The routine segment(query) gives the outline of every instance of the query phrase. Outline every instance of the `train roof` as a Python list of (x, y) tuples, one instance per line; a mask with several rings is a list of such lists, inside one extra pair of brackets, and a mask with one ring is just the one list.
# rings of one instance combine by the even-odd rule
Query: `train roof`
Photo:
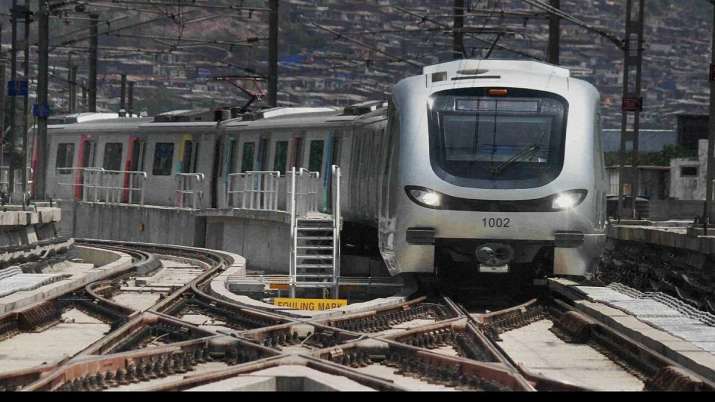
[(349, 125), (359, 120), (367, 120), (368, 117), (384, 115), (387, 104), (381, 101), (369, 101), (343, 108), (277, 108), (262, 112), (256, 116), (239, 118), (227, 121), (222, 124), (226, 129), (253, 130), (259, 130), (289, 128), (334, 127)]
[(487, 76), (506, 73), (551, 76), (562, 78), (570, 78), (570, 71), (565, 68), (550, 64), (541, 62), (524, 60), (499, 60), (489, 59), (485, 60), (463, 59), (424, 67), (423, 74), (428, 75), (433, 74), (446, 73), (445, 80), (459, 80), (465, 77), (471, 77), (483, 75)]

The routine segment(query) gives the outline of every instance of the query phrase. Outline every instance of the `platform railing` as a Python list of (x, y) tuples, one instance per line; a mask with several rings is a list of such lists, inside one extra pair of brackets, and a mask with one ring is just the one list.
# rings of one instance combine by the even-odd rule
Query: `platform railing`
[(175, 205), (177, 208), (188, 209), (200, 209), (203, 196), (203, 184), (205, 180), (205, 175), (202, 173), (181, 173), (175, 175), (176, 183), (176, 188)]
[[(11, 197), (13, 194), (18, 195), (22, 195), (22, 184), (21, 177), (22, 173), (21, 169), (16, 169), (13, 176), (15, 177), (13, 190), (11, 195), (11, 188), (9, 180), (10, 166), (0, 166), (0, 193), (3, 193)], [(29, 198), (32, 190), (33, 180), (32, 181), (34, 170), (28, 166), (26, 174), (26, 192), (28, 193), (23, 196), (23, 200)]]
[(122, 171), (106, 170), (102, 168), (55, 168), (58, 179), (58, 187), (71, 187), (75, 200), (93, 203), (123, 203), (144, 205), (144, 197), (147, 173), (142, 171)]
[(340, 235), (342, 228), (341, 192), (341, 170), (339, 166), (333, 164), (332, 169), (332, 179), (331, 186), (333, 222), (333, 261), (334, 265), (333, 274), (333, 280), (334, 286), (333, 293), (333, 297), (337, 299), (339, 295), (340, 265), (341, 252), (340, 245), (341, 240)]
[[(318, 212), (321, 188), (320, 173), (307, 170), (302, 168), (297, 170), (294, 167), (288, 174), (287, 198), (286, 207), (287, 211), (293, 211), (293, 204), (295, 201), (295, 215), (299, 218), (311, 212)], [(295, 176), (295, 181), (292, 180)]]
[(228, 208), (237, 209), (269, 211), (279, 211), (278, 201), (279, 197), (281, 173), (277, 171), (248, 171), (250, 172), (230, 174), (228, 178), (227, 200)]

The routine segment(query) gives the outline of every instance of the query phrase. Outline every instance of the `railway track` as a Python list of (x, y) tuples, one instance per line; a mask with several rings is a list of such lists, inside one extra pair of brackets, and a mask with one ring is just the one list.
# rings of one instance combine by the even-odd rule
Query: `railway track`
[[(714, 390), (712, 379), (694, 373), (661, 354), (573, 308), (566, 299), (543, 298), (490, 313), (471, 306), (467, 309), (446, 296), (424, 297), (339, 317), (311, 319), (225, 299), (210, 291), (210, 281), (233, 263), (229, 254), (186, 247), (110, 242), (82, 241), (77, 243), (132, 255), (133, 267), (119, 275), (78, 288), (8, 317), (0, 317), (0, 345), (21, 333), (42, 334), (57, 328), (71, 313), (91, 320), (100, 332), (63, 358), (0, 374), (0, 391), (186, 390), (207, 387), (238, 387), (237, 377), (277, 370), (306, 370), (306, 377), (337, 376), (366, 389), (398, 391), (421, 390), (458, 391), (582, 391), (600, 389), (592, 383), (559, 377), (553, 374), (577, 366), (587, 351), (627, 384), (647, 390)], [(538, 364), (529, 361), (529, 356), (541, 346), (558, 344), (565, 350), (583, 351)], [(191, 271), (184, 282), (162, 287), (145, 279), (148, 274), (166, 271), (169, 264), (180, 273)], [(139, 293), (147, 286), (160, 293), (158, 300), (144, 309), (127, 304), (122, 292)], [(542, 334), (533, 341), (523, 334)]]

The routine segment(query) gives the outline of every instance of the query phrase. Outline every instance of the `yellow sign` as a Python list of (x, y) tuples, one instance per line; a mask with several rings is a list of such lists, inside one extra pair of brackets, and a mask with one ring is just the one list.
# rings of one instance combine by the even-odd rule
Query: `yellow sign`
[(288, 298), (274, 298), (274, 305), (281, 307), (286, 307), (300, 310), (315, 311), (329, 310), (345, 306), (349, 303), (344, 299), (310, 299)]

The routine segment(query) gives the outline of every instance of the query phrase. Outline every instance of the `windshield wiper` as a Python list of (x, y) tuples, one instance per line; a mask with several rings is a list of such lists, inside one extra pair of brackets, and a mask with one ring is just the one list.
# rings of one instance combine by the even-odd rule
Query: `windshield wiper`
[(532, 145), (523, 151), (515, 155), (508, 160), (493, 168), (492, 168), (491, 172), (493, 176), (499, 175), (503, 170), (516, 162), (522, 158), (533, 154), (539, 151), (540, 147), (537, 145)]

